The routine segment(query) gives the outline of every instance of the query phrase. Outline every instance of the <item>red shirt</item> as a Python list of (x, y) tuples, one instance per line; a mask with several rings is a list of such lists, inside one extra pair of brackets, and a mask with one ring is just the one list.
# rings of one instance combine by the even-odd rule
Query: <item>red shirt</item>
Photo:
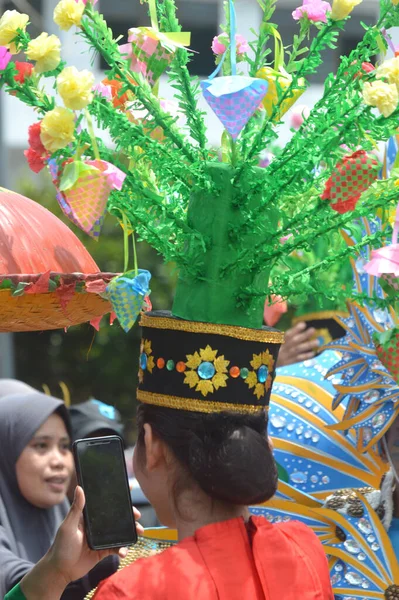
[(327, 560), (322, 546), (314, 533), (299, 521), (271, 525), (264, 517), (252, 517), (247, 525), (242, 518), (235, 519), (206, 526), (200, 529), (191, 537), (155, 556), (139, 560), (110, 577), (99, 586), (93, 600), (333, 600)]

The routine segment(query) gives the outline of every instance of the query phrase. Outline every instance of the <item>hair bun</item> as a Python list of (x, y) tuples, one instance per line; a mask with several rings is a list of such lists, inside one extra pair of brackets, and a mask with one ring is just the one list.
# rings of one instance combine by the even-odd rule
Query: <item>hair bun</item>
[[(167, 444), (191, 478), (211, 497), (230, 504), (245, 505), (259, 504), (271, 498), (276, 493), (278, 476), (276, 465), (267, 438), (267, 414), (262, 410), (254, 415), (248, 415), (232, 413), (199, 413), (141, 404), (138, 410), (138, 426), (139, 430), (138, 447), (143, 444), (143, 423), (149, 423), (158, 436)], [(188, 478), (184, 477), (185, 485)]]
[(221, 427), (217, 432), (207, 432), (202, 440), (197, 434), (192, 438), (189, 451), (187, 466), (194, 479), (207, 494), (216, 499), (238, 505), (249, 505), (264, 502), (273, 496), (277, 487), (277, 469), (265, 434), (266, 430), (266, 424), (263, 419), (263, 434), (247, 424), (229, 423), (230, 427)]

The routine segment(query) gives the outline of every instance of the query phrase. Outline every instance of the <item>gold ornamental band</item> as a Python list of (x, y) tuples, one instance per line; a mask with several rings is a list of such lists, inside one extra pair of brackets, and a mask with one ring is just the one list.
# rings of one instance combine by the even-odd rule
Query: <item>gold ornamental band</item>
[(305, 322), (313, 320), (334, 319), (336, 317), (345, 318), (349, 317), (349, 313), (344, 311), (319, 311), (321, 312), (308, 313), (304, 315), (299, 316), (292, 319), (292, 324), (295, 325), (303, 320)]
[(141, 313), (140, 326), (158, 329), (180, 331), (192, 333), (211, 334), (226, 336), (246, 341), (281, 344), (284, 342), (284, 333), (277, 331), (270, 331), (258, 329), (253, 329), (241, 327), (192, 321), (188, 321), (163, 317), (151, 317)]
[(137, 399), (143, 403), (169, 408), (194, 412), (208, 413), (227, 412), (254, 414), (258, 413), (263, 410), (268, 411), (268, 406), (236, 404), (201, 400), (166, 395), (149, 392), (137, 389)]

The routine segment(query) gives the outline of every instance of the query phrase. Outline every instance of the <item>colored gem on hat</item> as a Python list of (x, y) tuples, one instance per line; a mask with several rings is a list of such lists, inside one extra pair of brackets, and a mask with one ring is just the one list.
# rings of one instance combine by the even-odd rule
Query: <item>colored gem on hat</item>
[(240, 375), (242, 379), (246, 379), (247, 378), (249, 374), (249, 370), (246, 368), (242, 368), (240, 371)]
[(179, 373), (183, 373), (186, 369), (186, 364), (184, 362), (180, 361), (176, 364), (176, 369)]
[(214, 376), (216, 371), (214, 366), (211, 362), (205, 361), (198, 367), (198, 373), (201, 378), (206, 380), (210, 379)]
[(236, 378), (238, 378), (240, 375), (240, 368), (236, 366), (232, 366), (234, 367), (231, 367), (229, 372), (231, 377)]
[(268, 375), (268, 369), (265, 365), (261, 365), (258, 371), (258, 381), (261, 383), (265, 383), (267, 379)]
[(175, 366), (175, 362), (172, 360), (168, 360), (166, 364), (166, 367), (168, 371), (170, 371), (174, 370)]
[(163, 369), (165, 366), (165, 360), (162, 358), (158, 358), (157, 361), (157, 365), (158, 369)]
[(140, 365), (141, 369), (145, 370), (147, 366), (147, 362), (148, 360), (147, 356), (145, 352), (142, 352), (140, 356)]

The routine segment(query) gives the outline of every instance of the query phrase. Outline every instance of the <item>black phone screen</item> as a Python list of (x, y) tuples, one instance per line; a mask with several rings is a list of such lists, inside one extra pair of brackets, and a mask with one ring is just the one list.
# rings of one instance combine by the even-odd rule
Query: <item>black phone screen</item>
[(123, 450), (121, 439), (113, 435), (108, 437), (79, 440), (74, 444), (74, 448), (77, 465), (78, 477), (84, 490), (86, 499), (85, 514), (85, 521), (89, 545), (94, 549), (130, 545), (137, 541), (137, 537), (133, 515)]

